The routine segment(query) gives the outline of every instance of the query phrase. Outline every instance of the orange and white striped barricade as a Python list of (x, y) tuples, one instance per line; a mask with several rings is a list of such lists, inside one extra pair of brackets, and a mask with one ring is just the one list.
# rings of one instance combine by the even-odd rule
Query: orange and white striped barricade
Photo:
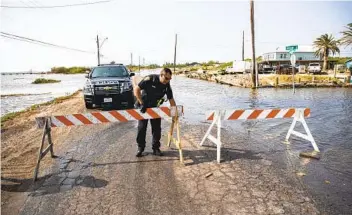
[[(39, 169), (40, 162), (43, 157), (50, 151), (52, 158), (55, 157), (53, 149), (53, 144), (51, 134), (51, 128), (73, 126), (84, 126), (98, 124), (109, 123), (124, 122), (141, 120), (146, 119), (167, 118), (172, 118), (173, 122), (171, 127), (172, 127), (168, 135), (169, 141), (173, 140), (177, 147), (180, 152), (180, 161), (183, 162), (182, 151), (180, 136), (179, 126), (177, 126), (177, 139), (173, 139), (173, 130), (174, 124), (178, 125), (179, 121), (179, 116), (183, 116), (183, 106), (179, 105), (174, 107), (169, 107), (147, 108), (146, 113), (141, 113), (139, 109), (117, 110), (107, 111), (93, 112), (89, 112), (77, 114), (62, 115), (48, 116), (42, 116), (36, 117), (36, 121), (38, 128), (43, 128), (43, 134), (41, 144), (39, 151), (38, 159), (34, 173), (34, 181), (36, 181)], [(46, 137), (47, 137), (48, 141), (48, 146), (44, 151), (43, 149)]]
[[(295, 135), (304, 139), (310, 141), (313, 147), (315, 152), (320, 152), (318, 147), (306, 123), (305, 118), (310, 116), (310, 108), (290, 108), (288, 109), (265, 109), (243, 110), (224, 110), (210, 111), (206, 113), (206, 118), (213, 121), (202, 140), (200, 144), (202, 146), (207, 138), (208, 139), (217, 145), (217, 162), (220, 163), (221, 153), (221, 144), (222, 146), (221, 137), (221, 120), (242, 120), (265, 119), (274, 119), (289, 118), (293, 118), (293, 121), (287, 133), (285, 141), (289, 143), (288, 141), (291, 135)], [(307, 134), (303, 134), (294, 130), (297, 121), (301, 122)], [(212, 136), (210, 133), (215, 124), (217, 125), (217, 137)]]

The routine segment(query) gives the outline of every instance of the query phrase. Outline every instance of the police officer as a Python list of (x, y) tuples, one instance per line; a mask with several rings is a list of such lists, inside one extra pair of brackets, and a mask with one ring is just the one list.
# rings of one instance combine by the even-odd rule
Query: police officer
[[(137, 108), (140, 108), (141, 113), (145, 113), (147, 108), (158, 107), (162, 102), (163, 97), (166, 94), (171, 106), (177, 106), (173, 98), (173, 93), (169, 83), (172, 77), (172, 73), (169, 68), (165, 68), (161, 70), (160, 75), (149, 75), (144, 78), (134, 89), (134, 93), (137, 100)], [(162, 156), (163, 155), (160, 149), (161, 127), (161, 117), (156, 119), (150, 119), (152, 130), (153, 140), (152, 147), (154, 155)], [(146, 145), (146, 132), (148, 123), (148, 119), (138, 121), (138, 132), (136, 140), (138, 145), (138, 150), (136, 156), (141, 157)]]

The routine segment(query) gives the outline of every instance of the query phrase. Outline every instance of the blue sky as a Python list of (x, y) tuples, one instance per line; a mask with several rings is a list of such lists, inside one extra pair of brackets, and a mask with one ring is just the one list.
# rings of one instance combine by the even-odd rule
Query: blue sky
[[(130, 1), (120, 1), (116, 0), (108, 3), (78, 7), (47, 9), (1, 9), (1, 31), (49, 42), (59, 45), (96, 52), (95, 38), (98, 33), (101, 38), (108, 37), (102, 49), (102, 53), (105, 57), (102, 62), (113, 61), (130, 64), (130, 53), (133, 52), (134, 63), (138, 63), (138, 55), (148, 63), (156, 63), (173, 62), (174, 36), (178, 33), (178, 62), (206, 61), (210, 60), (229, 61), (241, 59), (242, 30), (245, 30), (245, 57), (251, 57), (249, 1)], [(348, 23), (352, 23), (352, 1), (337, 2), (333, 1), (255, 1), (256, 55), (275, 50), (279, 46), (294, 44), (309, 45), (321, 34), (330, 33), (339, 39), (340, 33)], [(1, 72), (28, 70), (47, 70), (55, 66), (93, 66), (97, 64), (96, 55), (77, 52), (47, 47), (1, 38)], [(3, 0), (2, 5), (32, 6), (39, 5), (43, 6), (70, 4), (96, 1), (72, 0), (21, 0)], [(352, 56), (352, 48), (342, 49), (341, 56)]]

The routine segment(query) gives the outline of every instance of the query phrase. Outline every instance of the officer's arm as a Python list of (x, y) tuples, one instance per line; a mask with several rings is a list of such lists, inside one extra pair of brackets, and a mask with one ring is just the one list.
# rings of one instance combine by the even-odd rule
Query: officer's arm
[(141, 89), (138, 85), (136, 86), (135, 86), (134, 90), (134, 94), (136, 98), (139, 103), (139, 104), (143, 104), (141, 93)]
[(141, 93), (141, 90), (143, 90), (148, 86), (146, 85), (150, 84), (151, 80), (150, 76), (147, 76), (143, 78), (138, 85), (135, 86), (134, 90), (134, 94), (136, 98), (139, 103), (139, 104), (143, 104)]
[(174, 99), (172, 89), (169, 83), (168, 84), (168, 85), (166, 93), (168, 100), (169, 98), (170, 106), (176, 106), (176, 103)]
[(170, 104), (170, 106), (176, 106), (176, 103), (174, 99), (173, 98), (169, 100)]

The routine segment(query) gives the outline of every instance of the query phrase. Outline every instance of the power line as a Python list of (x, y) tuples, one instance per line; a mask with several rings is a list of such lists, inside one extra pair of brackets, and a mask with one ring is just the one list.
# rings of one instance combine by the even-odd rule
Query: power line
[(73, 4), (64, 5), (48, 6), (32, 7), (34, 6), (17, 6), (1, 5), (0, 7), (6, 8), (19, 9), (44, 9), (59, 8), (70, 7), (81, 6), (97, 4), (106, 3), (113, 1), (111, 0), (106, 0), (102, 1), (99, 1), (87, 3), (83, 3)]
[[(12, 37), (4, 35), (1, 35), (2, 37), (15, 40), (26, 42), (38, 45), (42, 45), (43, 44), (38, 44), (38, 43), (26, 40)], [(44, 45), (42, 46), (47, 46), (45, 45)]]
[(39, 45), (51, 46), (53, 47), (65, 49), (73, 51), (81, 52), (85, 53), (94, 54), (96, 53), (88, 51), (72, 48), (71, 48), (64, 46), (58, 45), (51, 43), (46, 42), (33, 39), (26, 37), (16, 35), (4, 32), (0, 32), (2, 37), (3, 37), (11, 39), (17, 40), (25, 42), (33, 43)]

